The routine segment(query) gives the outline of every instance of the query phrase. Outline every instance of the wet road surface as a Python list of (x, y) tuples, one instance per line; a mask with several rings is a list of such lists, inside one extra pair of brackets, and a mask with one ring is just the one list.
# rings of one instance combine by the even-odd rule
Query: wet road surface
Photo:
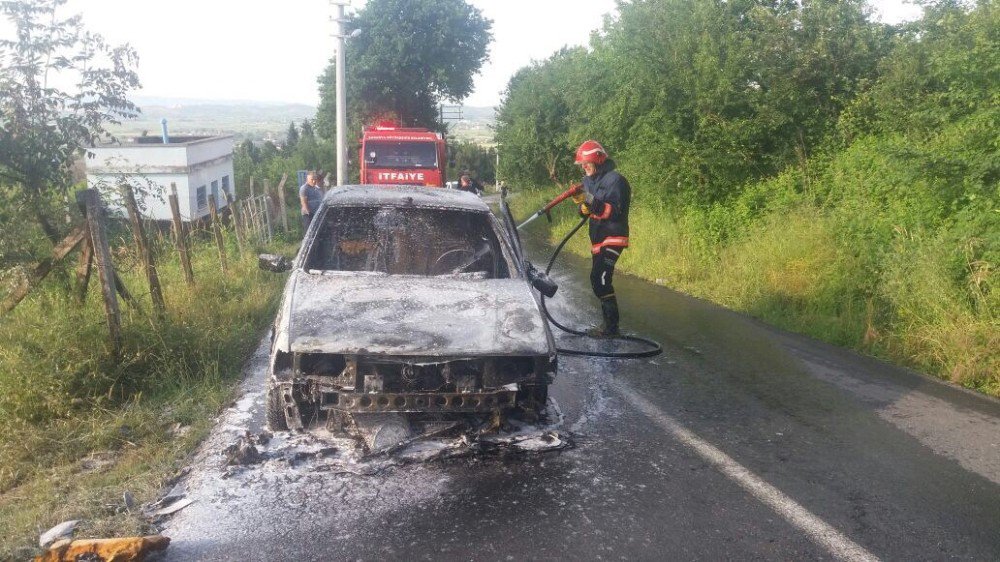
[[(245, 392), (201, 449), (181, 487), (195, 502), (163, 521), (163, 533), (172, 538), (167, 560), (495, 559), (565, 559), (1000, 560), (1000, 403), (852, 353), (774, 329), (713, 305), (622, 275), (616, 279), (625, 329), (663, 341), (664, 355), (649, 360), (612, 360), (560, 357), (560, 372), (551, 392), (554, 425), (576, 443), (573, 449), (539, 454), (482, 455), (420, 463), (380, 462), (351, 464), (347, 445), (313, 437), (280, 435), (261, 448), (271, 461), (227, 470), (220, 451), (246, 430), (257, 432), (263, 423), (263, 348), (249, 366)], [(560, 293), (549, 308), (572, 325), (583, 325), (596, 311), (583, 261), (566, 256), (559, 271)], [(590, 345), (573, 338), (560, 338), (560, 346)]]

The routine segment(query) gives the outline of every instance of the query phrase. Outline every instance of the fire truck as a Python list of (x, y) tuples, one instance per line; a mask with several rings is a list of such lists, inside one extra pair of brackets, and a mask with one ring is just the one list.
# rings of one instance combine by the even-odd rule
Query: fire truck
[(444, 187), (446, 180), (447, 155), (445, 138), (442, 134), (428, 129), (399, 127), (389, 123), (381, 123), (364, 128), (361, 141), (360, 156), (361, 167), (360, 178), (362, 184), (391, 184)]

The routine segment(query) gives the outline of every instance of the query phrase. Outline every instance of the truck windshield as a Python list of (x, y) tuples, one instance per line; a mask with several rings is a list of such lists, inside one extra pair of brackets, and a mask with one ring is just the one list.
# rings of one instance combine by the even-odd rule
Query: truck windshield
[(422, 168), (437, 168), (437, 154), (435, 142), (393, 141), (367, 141), (365, 145), (364, 155), (366, 162), (374, 167), (381, 168), (405, 169)]
[(415, 275), (430, 276), (464, 274), (477, 274), (486, 279), (510, 278), (510, 270), (499, 240), (487, 213), (455, 210), (403, 207), (328, 207), (306, 261), (306, 270), (383, 272), (392, 275)]

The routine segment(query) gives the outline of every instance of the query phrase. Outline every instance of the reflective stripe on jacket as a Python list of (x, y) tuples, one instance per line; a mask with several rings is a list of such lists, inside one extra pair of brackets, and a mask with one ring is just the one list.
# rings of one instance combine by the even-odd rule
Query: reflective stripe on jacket
[(606, 238), (600, 242), (592, 245), (592, 254), (596, 255), (596, 254), (600, 253), (601, 249), (605, 247), (624, 248), (629, 247), (629, 242), (628, 237), (611, 236)]

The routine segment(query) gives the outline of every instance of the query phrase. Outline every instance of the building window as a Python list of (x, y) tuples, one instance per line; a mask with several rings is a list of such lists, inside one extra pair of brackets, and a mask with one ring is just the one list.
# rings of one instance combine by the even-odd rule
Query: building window
[(222, 177), (222, 188), (224, 193), (231, 196), (230, 185), (230, 177), (227, 175)]
[(197, 200), (197, 206), (199, 210), (205, 209), (207, 206), (207, 195), (206, 186), (201, 186), (197, 188), (196, 196)]
[(214, 200), (216, 207), (220, 207), (219, 190), (219, 181), (211, 181), (211, 189), (212, 199)]

